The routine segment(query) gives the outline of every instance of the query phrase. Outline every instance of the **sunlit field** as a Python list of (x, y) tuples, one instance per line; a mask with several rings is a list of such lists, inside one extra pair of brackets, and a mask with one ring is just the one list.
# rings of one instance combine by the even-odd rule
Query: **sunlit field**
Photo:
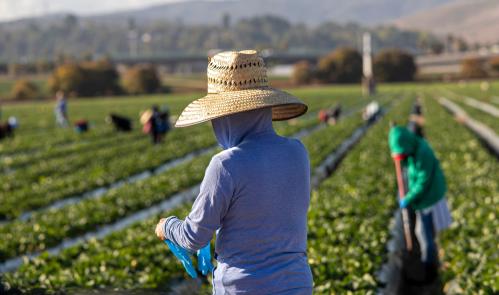
[[(13, 137), (0, 140), (0, 248), (0, 281), (14, 289), (25, 290), (40, 288), (52, 291), (80, 288), (167, 290), (180, 282), (191, 280), (166, 246), (155, 237), (153, 230), (159, 218), (171, 215), (186, 216), (193, 198), (164, 210), (148, 211), (166, 200), (176, 198), (180, 193), (192, 191), (201, 181), (211, 156), (219, 151), (210, 124), (171, 130), (161, 145), (152, 145), (149, 136), (143, 133), (139, 120), (140, 113), (155, 104), (168, 106), (173, 121), (189, 102), (203, 95), (197, 93), (82, 99), (68, 99), (69, 121), (89, 120), (90, 130), (80, 135), (71, 128), (57, 128), (53, 114), (54, 102), (7, 104), (2, 107), (2, 120), (16, 116), (20, 124)], [(384, 110), (384, 116), (372, 126), (329, 175), (313, 189), (308, 219), (308, 259), (313, 271), (315, 294), (375, 294), (381, 285), (377, 274), (387, 259), (387, 243), (390, 238), (390, 223), (397, 208), (395, 175), (388, 145), (389, 122), (406, 125), (414, 101), (419, 97), (423, 108), (426, 136), (441, 162), (448, 184), (448, 198), (454, 221), (453, 227), (439, 237), (442, 278), (445, 289), (468, 294), (491, 294), (499, 292), (499, 261), (497, 247), (499, 232), (497, 209), (499, 205), (499, 165), (496, 157), (486, 148), (477, 135), (458, 122), (438, 101), (443, 97), (457, 104), (473, 118), (499, 134), (499, 118), (467, 104), (467, 96), (499, 108), (499, 82), (488, 82), (486, 86), (475, 83), (381, 85), (373, 98), (363, 98), (359, 86), (317, 86), (288, 90), (308, 103), (308, 113), (297, 119), (275, 123), (275, 128), (281, 136), (299, 136), (309, 152), (313, 173), (359, 128), (365, 124), (361, 117), (362, 108), (372, 100), (377, 100)], [(343, 115), (336, 125), (319, 125), (318, 110), (341, 103)], [(105, 119), (111, 112), (133, 119), (133, 132), (118, 133)], [(0, 80), (0, 94), (5, 84)], [(209, 290), (205, 281), (203, 290)], [(115, 228), (106, 226), (120, 224)]]

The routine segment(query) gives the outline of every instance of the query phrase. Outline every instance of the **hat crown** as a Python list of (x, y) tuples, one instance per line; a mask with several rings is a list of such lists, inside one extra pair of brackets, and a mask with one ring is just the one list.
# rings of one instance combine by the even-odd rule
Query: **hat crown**
[(210, 59), (207, 72), (208, 78), (208, 93), (216, 93), (268, 87), (268, 81), (265, 64), (263, 60), (255, 50), (245, 50), (243, 51), (229, 51), (218, 53)]

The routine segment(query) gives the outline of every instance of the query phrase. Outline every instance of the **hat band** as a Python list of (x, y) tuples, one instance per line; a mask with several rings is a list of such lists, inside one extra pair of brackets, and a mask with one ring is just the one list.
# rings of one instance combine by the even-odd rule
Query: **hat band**
[(210, 77), (208, 81), (208, 94), (215, 94), (224, 92), (244, 90), (251, 89), (255, 89), (269, 86), (267, 78), (257, 78), (249, 79), (241, 81), (226, 81), (210, 79)]

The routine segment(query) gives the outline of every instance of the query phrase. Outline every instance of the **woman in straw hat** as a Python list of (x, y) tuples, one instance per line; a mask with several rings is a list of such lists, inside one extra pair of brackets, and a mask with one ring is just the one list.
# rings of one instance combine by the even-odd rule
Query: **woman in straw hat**
[(175, 244), (192, 253), (206, 246), (216, 232), (215, 256), (218, 265), (213, 274), (213, 293), (218, 294), (246, 293), (251, 294), (312, 294), (312, 275), (307, 260), (306, 248), (307, 230), (307, 214), (310, 198), (310, 166), (306, 150), (300, 141), (278, 136), (273, 129), (272, 120), (284, 120), (300, 116), (306, 112), (307, 106), (298, 99), (285, 92), (269, 87), (263, 60), (255, 51), (248, 50), (237, 52), (223, 52), (216, 55), (210, 60), (208, 67), (208, 95), (189, 104), (176, 122), (176, 127), (185, 127), (210, 120), (218, 142), (224, 150), (213, 157), (205, 173), (198, 196), (188, 216), (183, 221), (173, 216), (160, 220), (155, 231), (159, 238)]

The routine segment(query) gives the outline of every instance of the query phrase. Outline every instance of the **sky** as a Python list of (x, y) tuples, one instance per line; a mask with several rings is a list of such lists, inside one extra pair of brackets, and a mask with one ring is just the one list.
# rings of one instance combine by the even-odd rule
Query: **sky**
[(89, 14), (121, 10), (132, 8), (144, 7), (156, 4), (172, 2), (184, 1), (186, 0), (0, 0), (0, 21), (4, 21), (33, 16), (38, 16), (49, 13), (58, 12), (70, 12), (78, 14)]

